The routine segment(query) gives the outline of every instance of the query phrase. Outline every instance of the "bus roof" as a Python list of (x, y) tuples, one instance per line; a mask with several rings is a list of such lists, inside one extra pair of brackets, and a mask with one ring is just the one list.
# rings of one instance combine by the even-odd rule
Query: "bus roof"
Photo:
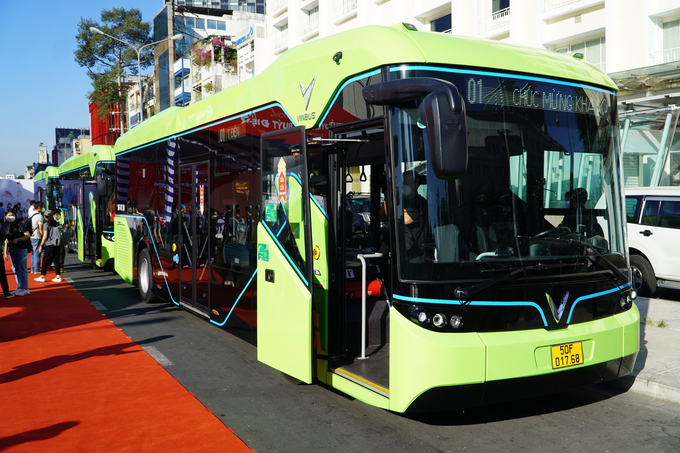
[[(115, 151), (119, 153), (234, 115), (246, 113), (262, 106), (279, 103), (288, 114), (295, 124), (311, 128), (321, 119), (333, 96), (343, 82), (352, 77), (388, 65), (412, 63), (442, 64), (539, 75), (598, 86), (613, 91), (618, 89), (608, 76), (592, 65), (582, 60), (547, 50), (513, 45), (490, 40), (462, 37), (439, 33), (414, 31), (401, 24), (391, 27), (377, 26), (365, 26), (312, 41), (289, 49), (261, 74), (180, 110), (173, 109), (161, 118), (164, 111), (125, 134), (116, 142)], [(315, 81), (306, 110), (302, 92)], [(336, 62), (333, 57), (339, 51), (343, 56)]]
[(87, 153), (77, 156), (72, 156), (59, 166), (59, 174), (62, 175), (82, 168), (89, 167), (91, 175), (94, 175), (97, 162), (113, 161), (115, 160), (115, 156), (113, 152), (113, 146), (105, 145), (94, 145)]
[(48, 166), (42, 173), (44, 174), (42, 179), (53, 178), (58, 178), (59, 176), (59, 171), (58, 167), (50, 166)]

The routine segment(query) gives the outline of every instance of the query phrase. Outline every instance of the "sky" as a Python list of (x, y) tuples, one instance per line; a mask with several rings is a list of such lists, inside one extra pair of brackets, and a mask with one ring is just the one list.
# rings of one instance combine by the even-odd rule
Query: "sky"
[(163, 6), (162, 0), (0, 0), (0, 53), (4, 60), (3, 69), (0, 73), (0, 84), (6, 100), (0, 110), (0, 175), (11, 173), (23, 176), (26, 166), (38, 161), (38, 151), (41, 143), (47, 146), (48, 154), (55, 146), (55, 128), (90, 128), (87, 94), (93, 89), (86, 70), (74, 61), (77, 27), (81, 19), (91, 19), (101, 24), (101, 10), (123, 7), (127, 9), (136, 8), (141, 11), (143, 20), (150, 23)]

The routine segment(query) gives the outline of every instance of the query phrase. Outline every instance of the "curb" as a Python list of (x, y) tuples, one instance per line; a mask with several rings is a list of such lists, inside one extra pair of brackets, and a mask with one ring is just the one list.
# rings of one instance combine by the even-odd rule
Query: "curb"
[(680, 389), (672, 387), (646, 379), (631, 376), (628, 376), (606, 383), (613, 387), (626, 391), (631, 392), (658, 400), (669, 402), (676, 404), (680, 404)]

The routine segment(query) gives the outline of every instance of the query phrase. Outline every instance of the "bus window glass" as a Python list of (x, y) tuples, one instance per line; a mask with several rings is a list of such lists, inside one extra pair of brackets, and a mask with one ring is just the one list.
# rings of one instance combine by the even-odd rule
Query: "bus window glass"
[[(574, 239), (601, 247), (609, 253), (623, 254), (622, 219), (620, 213), (620, 189), (612, 175), (618, 174), (616, 115), (611, 93), (563, 83), (552, 83), (548, 80), (469, 74), (453, 70), (409, 71), (401, 67), (392, 71), (395, 77), (431, 77), (449, 80), (457, 86), (465, 102), (468, 137), (468, 165), (466, 174), (455, 180), (438, 180), (429, 166), (427, 132), (418, 117), (418, 101), (395, 108), (392, 116), (395, 208), (401, 280), (414, 280), (433, 277), (438, 280), (463, 279), (468, 271), (471, 279), (480, 266), (488, 268), (490, 261), (497, 263), (516, 261), (561, 259), (587, 255), (587, 247), (566, 247), (548, 239)], [(468, 262), (473, 266), (457, 267), (454, 276), (452, 264)]]
[(304, 161), (301, 150), (300, 139), (300, 132), (278, 135), (268, 139), (263, 139), (262, 160), (262, 175), (263, 221), (281, 244), (301, 272), (305, 270), (305, 252), (303, 228), (305, 219), (304, 218), (302, 184), (303, 178), (307, 178), (304, 169)]

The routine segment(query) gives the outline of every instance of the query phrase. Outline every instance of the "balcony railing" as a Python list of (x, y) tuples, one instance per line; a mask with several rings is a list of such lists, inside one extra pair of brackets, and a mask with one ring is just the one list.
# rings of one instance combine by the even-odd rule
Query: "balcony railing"
[(281, 50), (285, 50), (288, 46), (288, 30), (286, 29), (287, 30), (280, 31), (277, 35), (274, 41), (273, 47), (275, 52)]
[(303, 36), (304, 36), (314, 31), (319, 29), (319, 17), (318, 12), (317, 14), (309, 15), (308, 20), (302, 27), (301, 31)]
[(351, 13), (356, 13), (357, 5), (357, 0), (334, 0), (334, 8), (333, 10), (335, 19), (339, 19)]
[(655, 64), (662, 64), (667, 63), (676, 62), (680, 61), (680, 47), (677, 47), (650, 54), (651, 61)]
[(478, 24), (478, 34), (484, 34), (497, 32), (509, 26), (510, 18), (510, 7), (497, 11), (492, 14), (481, 19)]
[(267, 9), (270, 14), (277, 16), (287, 10), (288, 4), (288, 0), (271, 0), (267, 2)]

